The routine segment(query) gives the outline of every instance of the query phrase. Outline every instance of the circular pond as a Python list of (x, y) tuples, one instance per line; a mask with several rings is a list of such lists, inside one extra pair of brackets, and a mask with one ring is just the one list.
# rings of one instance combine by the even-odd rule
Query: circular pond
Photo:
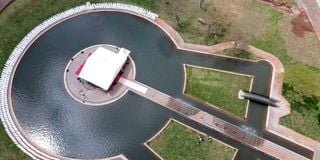
[[(126, 13), (113, 11), (100, 11), (80, 15), (64, 21), (56, 25), (42, 34), (28, 47), (16, 68), (12, 82), (11, 92), (12, 112), (23, 135), (34, 145), (53, 155), (71, 158), (91, 159), (96, 158), (104, 158), (124, 153), (130, 159), (152, 159), (156, 158), (142, 144), (158, 131), (170, 117), (181, 120), (189, 125), (213, 135), (217, 138), (227, 142), (236, 147), (242, 144), (224, 138), (219, 134), (184, 118), (150, 101), (131, 92), (126, 93), (118, 100), (100, 107), (92, 107), (75, 101), (65, 88), (64, 81), (64, 75), (66, 67), (72, 57), (84, 48), (98, 44), (110, 44), (129, 49), (136, 66), (136, 80), (172, 96), (178, 98), (237, 125), (241, 123), (218, 112), (214, 112), (204, 105), (190, 100), (181, 94), (184, 80), (183, 64), (199, 65), (247, 74), (254, 75), (255, 79), (252, 89), (258, 93), (268, 95), (272, 67), (264, 61), (256, 62), (240, 60), (229, 58), (196, 53), (177, 49), (168, 36), (160, 28), (144, 18)], [(257, 106), (257, 116), (264, 115), (266, 110), (263, 106)], [(245, 153), (249, 152), (264, 157), (264, 155), (246, 148)], [(257, 121), (251, 126), (258, 128), (263, 122)]]

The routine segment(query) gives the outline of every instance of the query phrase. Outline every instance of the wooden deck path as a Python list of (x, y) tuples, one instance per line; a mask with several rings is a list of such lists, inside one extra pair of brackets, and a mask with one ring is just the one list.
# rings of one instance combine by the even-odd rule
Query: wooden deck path
[[(130, 81), (121, 77), (118, 82), (130, 88), (131, 91), (152, 101), (175, 112), (176, 112), (185, 117), (195, 121), (205, 126), (215, 130), (232, 139), (239, 141), (243, 144), (272, 156), (278, 159), (303, 160), (308, 159), (290, 150), (265, 139), (254, 134), (244, 129), (234, 125), (217, 117), (207, 113), (199, 109), (166, 94), (152, 88), (136, 81)], [(141, 92), (135, 88), (142, 88), (146, 92)], [(130, 86), (134, 83), (134, 87)]]

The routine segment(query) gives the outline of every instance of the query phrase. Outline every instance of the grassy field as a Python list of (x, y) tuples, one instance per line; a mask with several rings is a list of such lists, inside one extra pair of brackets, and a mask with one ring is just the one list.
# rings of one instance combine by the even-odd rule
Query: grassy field
[[(283, 94), (289, 101), (292, 107), (293, 113), (281, 119), (281, 123), (301, 133), (319, 141), (320, 125), (320, 60), (320, 43), (314, 33), (306, 33), (303, 38), (295, 36), (291, 31), (291, 21), (294, 17), (288, 13), (272, 8), (268, 5), (263, 5), (255, 0), (238, 1), (230, 0), (205, 0), (203, 5), (191, 0), (187, 0), (174, 3), (171, 8), (158, 11), (161, 17), (168, 21), (183, 37), (188, 42), (209, 45), (223, 41), (232, 40), (239, 40), (248, 42), (256, 47), (269, 52), (275, 55), (281, 60), (285, 67), (284, 84)], [(258, 59), (245, 52), (237, 51), (224, 51), (220, 54), (243, 58)], [(208, 25), (203, 25), (198, 22), (199, 17), (209, 23), (213, 22), (219, 25), (213, 27), (217, 28), (216, 35), (212, 37), (208, 32)], [(165, 0), (160, 0), (158, 6), (163, 7), (167, 5)], [(278, 2), (287, 2), (292, 5), (295, 6), (292, 0), (278, 0)], [(174, 15), (179, 17), (178, 21)], [(215, 19), (213, 21), (208, 15)], [(309, 129), (305, 129), (307, 125)], [(304, 124), (300, 122), (309, 123)]]
[(32, 160), (24, 154), (21, 150), (17, 148), (15, 144), (13, 143), (12, 142), (6, 134), (2, 125), (0, 125), (0, 160)]
[[(217, 43), (221, 41), (232, 40), (237, 40), (246, 41), (259, 48), (269, 52), (275, 55), (281, 60), (285, 67), (284, 84), (283, 94), (289, 101), (292, 107), (293, 113), (281, 119), (281, 124), (289, 127), (300, 133), (310, 137), (319, 141), (320, 125), (320, 60), (320, 43), (314, 33), (306, 33), (304, 37), (300, 38), (294, 35), (291, 31), (291, 19), (294, 17), (288, 13), (269, 7), (271, 6), (261, 4), (255, 0), (238, 1), (228, 0), (206, 0), (206, 10), (201, 9), (198, 3), (198, 7), (189, 7), (192, 12), (179, 19), (184, 19), (184, 23), (188, 25), (181, 30), (178, 26), (176, 21), (172, 17), (164, 16), (183, 36), (186, 41), (201, 44), (210, 44)], [(207, 38), (206, 32), (206, 27), (197, 22), (197, 18), (208, 18), (203, 14), (216, 14), (215, 17), (223, 17), (223, 28), (227, 30), (219, 37), (213, 41)], [(220, 54), (243, 58), (254, 59), (258, 59), (247, 53), (228, 51), (224, 51)], [(191, 3), (186, 5), (180, 5), (188, 11), (188, 7)], [(294, 1), (281, 0), (279, 1), (292, 3)], [(164, 13), (159, 15), (165, 15)]]
[(287, 70), (285, 74), (283, 94), (290, 103), (291, 107), (292, 113), (287, 116), (282, 118), (280, 123), (291, 128), (298, 132), (316, 140), (320, 142), (320, 83), (320, 73), (319, 69), (318, 69), (301, 64), (297, 63), (294, 63), (286, 66)]
[[(265, 11), (269, 13), (270, 26), (261, 36), (255, 37), (250, 40), (251, 44), (259, 48), (274, 54), (281, 60), (285, 67), (284, 82), (283, 94), (290, 103), (291, 105), (292, 113), (280, 120), (281, 124), (293, 129), (298, 132), (316, 140), (320, 141), (319, 135), (320, 131), (320, 69), (316, 67), (320, 65), (319, 60), (315, 64), (315, 59), (320, 57), (314, 57), (313, 53), (317, 52), (320, 48), (319, 42), (315, 36), (310, 33), (304, 38), (300, 39), (291, 33), (288, 33), (288, 27), (290, 27), (289, 19), (292, 17), (286, 13), (282, 13), (274, 9), (266, 8)], [(300, 57), (312, 57), (310, 58), (302, 58)], [(301, 48), (298, 51), (297, 46)], [(309, 45), (314, 44), (311, 48)], [(315, 67), (310, 66), (312, 63)], [(283, 22), (287, 22), (285, 26)]]
[[(220, 160), (231, 160), (234, 154), (235, 154), (235, 150), (221, 143), (214, 140), (210, 140), (207, 136), (200, 135), (200, 134), (172, 120), (170, 123), (163, 131), (160, 135), (151, 141), (148, 145), (163, 158), (166, 160), (215, 160), (213, 159)], [(198, 136), (201, 136), (205, 139), (202, 141), (199, 140)]]
[(241, 118), (244, 118), (246, 110), (247, 104), (247, 100), (242, 100), (238, 99), (238, 93), (240, 89), (245, 90), (249, 90), (251, 82), (251, 77), (243, 76), (212, 70), (187, 66), (186, 65), (187, 76), (187, 80), (186, 84), (185, 93), (192, 96), (205, 101), (216, 106), (237, 116)]

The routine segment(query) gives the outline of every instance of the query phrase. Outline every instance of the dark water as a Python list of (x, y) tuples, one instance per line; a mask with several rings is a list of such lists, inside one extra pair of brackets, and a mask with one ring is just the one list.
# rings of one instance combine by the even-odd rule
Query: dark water
[[(26, 134), (39, 146), (58, 155), (75, 158), (102, 158), (117, 155), (123, 153), (130, 159), (154, 159), (153, 155), (144, 147), (143, 143), (158, 131), (170, 117), (177, 119), (211, 135), (235, 147), (240, 149), (237, 159), (272, 159), (264, 154), (246, 147), (235, 141), (225, 138), (220, 134), (188, 120), (158, 105), (130, 92), (117, 102), (101, 107), (92, 107), (80, 104), (71, 98), (65, 90), (63, 82), (63, 72), (70, 58), (81, 49), (97, 44), (110, 44), (120, 46), (131, 50), (131, 55), (135, 62), (137, 70), (136, 80), (146, 84), (165, 93), (181, 99), (230, 122), (239, 126), (243, 124), (229, 116), (222, 114), (190, 100), (181, 95), (183, 78), (183, 63), (254, 75), (253, 91), (263, 95), (269, 96), (272, 68), (266, 61), (252, 62), (214, 56), (204, 55), (178, 50), (164, 33), (154, 25), (143, 19), (123, 13), (111, 12), (97, 12), (76, 17), (66, 21), (54, 27), (38, 38), (31, 47), (27, 50), (16, 71), (13, 83), (13, 90), (12, 95), (14, 111), (19, 122)], [(246, 124), (256, 130), (258, 134), (263, 135), (264, 122), (267, 107), (254, 103), (250, 103), (249, 113)]]

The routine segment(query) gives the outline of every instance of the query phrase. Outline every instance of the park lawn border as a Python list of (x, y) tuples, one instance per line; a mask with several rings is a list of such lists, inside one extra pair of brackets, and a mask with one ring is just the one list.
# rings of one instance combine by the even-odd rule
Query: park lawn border
[(236, 119), (241, 121), (245, 121), (247, 117), (250, 100), (247, 100), (246, 109), (244, 117), (241, 117), (235, 114), (217, 106), (199, 98), (191, 95), (191, 94), (186, 93), (187, 74), (187, 67), (191, 67), (199, 69), (214, 71), (220, 73), (224, 73), (247, 77), (251, 78), (250, 83), (249, 90), (251, 92), (254, 79), (254, 76), (247, 74), (238, 73), (234, 72), (228, 71), (212, 68), (205, 67), (188, 64), (183, 64), (184, 75), (183, 86), (183, 90), (182, 92), (183, 96), (184, 96), (195, 101), (203, 104), (211, 109), (213, 109), (219, 112), (222, 112)]
[[(183, 127), (199, 134), (203, 136), (208, 136), (207, 134), (191, 127), (173, 118), (170, 118), (162, 128), (153, 136), (144, 143), (144, 146), (148, 148), (150, 152), (152, 152), (155, 156), (161, 160), (166, 160), (160, 156), (154, 149), (149, 146), (149, 142), (150, 143), (155, 139), (160, 136), (161, 133), (168, 127), (171, 122), (175, 122), (182, 126)], [(212, 136), (213, 141), (214, 141), (230, 148), (234, 150), (234, 154), (232, 158), (232, 160), (234, 160), (237, 154), (238, 150), (238, 148), (236, 148), (217, 139), (213, 137)]]

